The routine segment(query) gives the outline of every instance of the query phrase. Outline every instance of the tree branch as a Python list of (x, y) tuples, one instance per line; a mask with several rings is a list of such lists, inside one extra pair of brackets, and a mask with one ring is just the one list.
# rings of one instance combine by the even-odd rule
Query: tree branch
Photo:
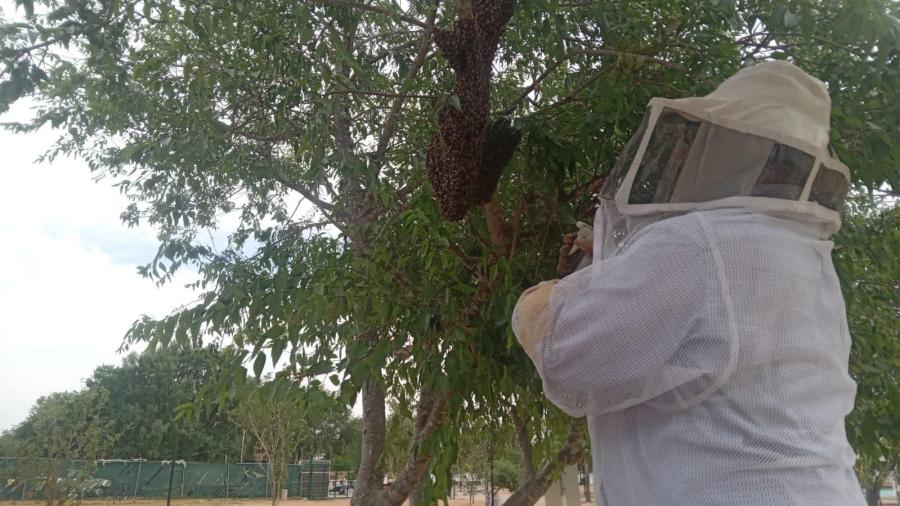
[(355, 95), (376, 96), (392, 98), (401, 101), (408, 98), (435, 99), (439, 97), (435, 95), (411, 94), (406, 94), (389, 92), (385, 92), (370, 90), (336, 90), (328, 92), (322, 94), (322, 96), (339, 95)]
[(564, 445), (551, 460), (546, 463), (539, 472), (526, 482), (522, 484), (504, 504), (504, 506), (532, 506), (538, 498), (542, 497), (553, 482), (553, 478), (563, 467), (579, 462), (584, 456), (584, 446), (582, 442), (585, 424), (583, 419), (574, 419)]
[(516, 441), (521, 453), (522, 461), (523, 483), (532, 479), (536, 473), (533, 461), (533, 446), (526, 427), (525, 422), (514, 404), (511, 409), (511, 413), (514, 425), (516, 436)]
[(539, 87), (543, 80), (547, 78), (552, 72), (558, 68), (569, 59), (571, 58), (572, 54), (568, 53), (562, 58), (550, 66), (537, 78), (505, 109), (499, 114), (502, 116), (507, 116), (513, 113), (521, 102), (527, 98), (529, 94)]
[[(380, 160), (387, 150), (388, 146), (396, 128), (397, 121), (402, 108), (403, 102), (405, 97), (401, 94), (395, 98), (390, 111), (385, 122), (385, 126), (375, 152), (375, 159)], [(431, 46), (431, 34), (432, 30), (428, 29), (422, 35), (419, 50), (411, 66), (399, 85), (400, 92), (402, 92), (415, 77), (428, 58)], [(427, 22), (429, 26), (433, 26), (436, 16), (437, 8), (428, 16)]]
[(317, 3), (353, 9), (370, 12), (387, 16), (424, 29), (429, 30), (433, 27), (432, 23), (423, 22), (415, 18), (377, 6), (368, 5), (348, 0), (303, 0), (307, 3)]
[(434, 433), (443, 422), (445, 408), (453, 391), (449, 389), (435, 396), (431, 391), (423, 387), (422, 391), (427, 393), (428, 398), (424, 399), (427, 414), (427, 418), (417, 415), (417, 431), (412, 455), (395, 480), (388, 489), (384, 491), (386, 499), (389, 504), (399, 506), (420, 482), (427, 468), (428, 462), (432, 456), (432, 452), (421, 452), (421, 446), (425, 439)]
[(523, 91), (516, 99), (511, 102), (509, 106), (502, 111), (500, 115), (505, 116), (513, 113), (516, 109), (550, 74), (561, 66), (567, 61), (579, 55), (594, 56), (616, 56), (640, 59), (646, 62), (655, 63), (671, 69), (684, 70), (684, 67), (678, 64), (661, 59), (637, 53), (633, 53), (609, 48), (594, 48), (590, 49), (575, 49), (568, 52), (561, 58), (550, 66), (527, 87)]
[(608, 72), (612, 68), (605, 66), (597, 72), (583, 83), (574, 89), (571, 93), (559, 100), (549, 105), (542, 107), (541, 110), (545, 110), (555, 108), (567, 104), (576, 98), (581, 92)]
[(330, 203), (326, 202), (315, 195), (312, 191), (296, 182), (289, 179), (273, 171), (271, 174), (271, 178), (286, 187), (299, 193), (308, 200), (313, 203), (326, 213), (332, 213), (334, 210), (334, 206)]
[(501, 248), (505, 251), (509, 243), (506, 232), (504, 221), (499, 203), (499, 198), (496, 191), (487, 203), (483, 205), (483, 210), (492, 243), (495, 247)]

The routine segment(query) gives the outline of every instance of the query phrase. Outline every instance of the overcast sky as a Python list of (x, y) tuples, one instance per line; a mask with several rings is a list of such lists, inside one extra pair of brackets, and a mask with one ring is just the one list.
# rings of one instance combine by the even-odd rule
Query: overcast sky
[[(37, 398), (50, 392), (76, 389), (101, 364), (117, 364), (122, 358), (116, 351), (131, 323), (143, 313), (159, 317), (195, 297), (183, 286), (187, 279), (159, 288), (137, 274), (136, 267), (152, 258), (157, 248), (154, 231), (146, 226), (130, 230), (118, 220), (127, 200), (107, 181), (94, 182), (85, 162), (58, 158), (53, 164), (38, 164), (34, 160), (52, 145), (57, 135), (49, 129), (26, 135), (0, 131), (0, 333), (0, 432), (22, 421)], [(0, 122), (26, 118), (31, 104), (21, 103), (0, 118)]]

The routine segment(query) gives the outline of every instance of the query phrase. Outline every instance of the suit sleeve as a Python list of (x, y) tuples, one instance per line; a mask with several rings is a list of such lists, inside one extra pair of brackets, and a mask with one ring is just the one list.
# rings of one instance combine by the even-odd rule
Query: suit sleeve
[(541, 345), (539, 368), (547, 397), (571, 416), (599, 415), (646, 403), (665, 410), (678, 410), (697, 403), (721, 386), (733, 370), (737, 351), (733, 320), (723, 292), (721, 274), (715, 253), (699, 222), (683, 218), (676, 220), (665, 220), (644, 230), (625, 252), (561, 280), (553, 290), (548, 309), (552, 315), (550, 330)]

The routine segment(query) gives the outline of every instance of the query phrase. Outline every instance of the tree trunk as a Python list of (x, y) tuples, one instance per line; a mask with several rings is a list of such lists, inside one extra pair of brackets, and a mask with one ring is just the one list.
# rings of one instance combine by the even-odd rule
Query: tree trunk
[[(423, 386), (420, 390), (420, 395), (419, 402), (417, 406), (415, 422), (415, 435), (414, 440), (411, 446), (411, 452), (415, 452), (417, 443), (424, 432), (434, 404), (434, 398), (433, 394), (429, 388)], [(409, 506), (425, 506), (424, 500), (420, 486), (418, 486), (409, 494)]]
[(536, 473), (533, 460), (533, 446), (524, 421), (520, 415), (516, 407), (512, 405), (511, 412), (514, 425), (516, 437), (516, 441), (520, 451), (522, 463), (521, 478), (521, 482), (525, 483), (532, 479)]
[(583, 475), (584, 479), (584, 484), (583, 488), (584, 492), (584, 499), (587, 503), (592, 501), (591, 492), (591, 483), (592, 471), (590, 455), (588, 455), (583, 465), (584, 471)]
[(385, 419), (385, 393), (381, 383), (369, 379), (363, 387), (363, 446), (357, 486), (350, 506), (400, 506), (419, 485), (427, 469), (432, 453), (421, 451), (421, 445), (443, 422), (444, 411), (450, 396), (450, 390), (437, 395), (424, 389), (417, 412), (417, 430), (409, 458), (395, 480), (386, 488), (382, 487), (383, 471), (377, 465), (384, 451), (386, 426)]
[(584, 420), (578, 419), (573, 421), (571, 429), (567, 437), (566, 442), (562, 449), (529, 480), (521, 485), (504, 504), (504, 506), (532, 506), (544, 495), (554, 481), (553, 477), (558, 475), (565, 466), (576, 463), (584, 457), (584, 446), (583, 442), (584, 430)]
[(361, 456), (356, 486), (351, 502), (351, 506), (379, 506), (386, 503), (376, 502), (382, 492), (384, 474), (379, 464), (384, 449), (386, 428), (385, 411), (385, 393), (379, 377), (374, 377), (365, 381), (362, 390), (363, 418), (363, 426)]
[(897, 463), (893, 460), (885, 461), (881, 460), (877, 465), (865, 468), (860, 480), (863, 485), (866, 501), (868, 506), (878, 506), (882, 504), (880, 493), (882, 487), (887, 477), (896, 471), (897, 467)]
[(871, 484), (871, 486), (867, 488), (866, 493), (866, 501), (868, 506), (880, 506), (880, 500), (881, 480), (875, 480), (875, 482)]
[(270, 462), (269, 466), (271, 474), (272, 498), (272, 506), (277, 506), (278, 501), (280, 493), (279, 488), (279, 484), (276, 477), (275, 472), (274, 464)]

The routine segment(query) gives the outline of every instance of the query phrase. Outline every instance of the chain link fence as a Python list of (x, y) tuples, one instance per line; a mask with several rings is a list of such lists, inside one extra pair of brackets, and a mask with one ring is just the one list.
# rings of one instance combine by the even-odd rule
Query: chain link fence
[[(65, 461), (42, 459), (18, 459), (0, 458), (0, 501), (42, 499), (49, 490), (60, 491), (71, 497), (85, 498), (89, 497), (122, 499), (167, 497), (171, 478), (173, 498), (265, 498), (273, 495), (265, 463), (210, 463), (188, 462), (182, 460), (168, 461), (127, 460)], [(329, 460), (311, 460), (289, 465), (286, 488), (289, 497), (320, 498), (351, 495), (354, 484), (350, 470), (332, 468)]]

